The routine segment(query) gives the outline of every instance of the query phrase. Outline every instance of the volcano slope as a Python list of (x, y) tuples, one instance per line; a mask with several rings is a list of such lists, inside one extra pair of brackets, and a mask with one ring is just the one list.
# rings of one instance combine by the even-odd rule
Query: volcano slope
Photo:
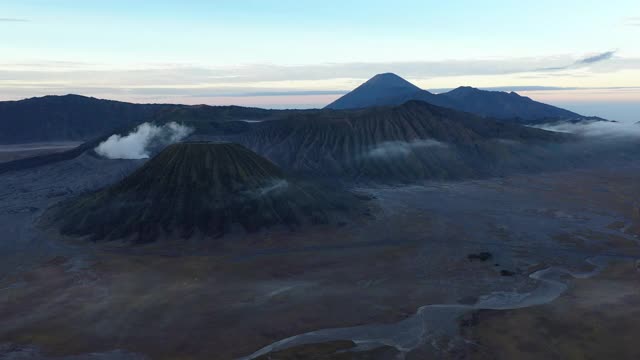
[(329, 109), (360, 109), (368, 107), (396, 105), (400, 105), (411, 100), (423, 101), (431, 104), (461, 111), (469, 112), (479, 116), (492, 118), (507, 122), (512, 122), (531, 125), (558, 122), (580, 122), (609, 121), (598, 117), (585, 116), (560, 108), (533, 100), (514, 92), (494, 91), (483, 90), (467, 86), (462, 86), (447, 92), (436, 94), (419, 88), (408, 81), (392, 73), (384, 73), (375, 76), (355, 89), (325, 107)]
[(281, 225), (292, 227), (309, 223), (330, 223), (334, 211), (345, 212), (359, 200), (352, 194), (321, 190), (317, 187), (288, 179), (276, 165), (238, 144), (195, 142), (171, 145), (127, 178), (108, 188), (70, 200), (51, 210), (52, 215), (47, 219), (58, 225), (62, 234), (74, 236), (89, 236), (94, 240), (109, 240), (124, 239), (139, 243), (144, 243), (167, 237), (189, 238), (195, 236), (219, 237), (230, 231), (234, 224), (238, 224), (247, 231), (252, 232), (268, 226)]
[(499, 175), (517, 170), (537, 169), (549, 165), (548, 156), (554, 145), (560, 145), (569, 140), (571, 136), (513, 124), (504, 123), (418, 101), (411, 101), (399, 106), (351, 110), (312, 112), (285, 115), (283, 119), (269, 121), (257, 124), (247, 133), (233, 137), (234, 141), (241, 143), (285, 168), (297, 172), (362, 179), (410, 181), (424, 179), (453, 179)]
[[(127, 123), (121, 124), (117, 122), (108, 130), (93, 131), (99, 135), (70, 150), (46, 154), (0, 163), (0, 174), (33, 168), (68, 160), (74, 159), (85, 153), (93, 153), (93, 149), (113, 135), (125, 136), (135, 131), (138, 126), (145, 121), (158, 126), (162, 126), (169, 123), (175, 122), (192, 129), (199, 135), (214, 135), (221, 136), (242, 133), (249, 130), (251, 121), (260, 121), (277, 116), (281, 111), (233, 106), (216, 106), (198, 105), (190, 106), (162, 106), (153, 114), (149, 112), (146, 117), (139, 117)], [(160, 149), (150, 149), (150, 153), (157, 153)], [(80, 109), (72, 109), (71, 110), (83, 113)], [(3, 104), (0, 101), (0, 116)], [(43, 105), (44, 110), (49, 110), (49, 107)], [(52, 107), (50, 112), (55, 112), (56, 108)]]
[[(278, 111), (236, 107), (193, 106), (167, 110), (158, 114), (151, 122), (158, 124), (177, 122), (195, 130), (190, 140), (214, 140), (240, 143), (272, 161), (287, 171), (298, 175), (336, 177), (349, 181), (364, 180), (391, 182), (410, 182), (428, 179), (459, 179), (506, 175), (513, 172), (546, 170), (552, 167), (566, 167), (569, 162), (579, 163), (584, 160), (564, 156), (565, 144), (570, 142), (571, 136), (498, 121), (417, 101), (410, 101), (402, 105), (352, 110), (296, 110)], [(91, 150), (108, 135), (67, 152), (21, 160), (0, 165), (0, 173), (34, 167), (72, 158)], [(126, 134), (132, 130), (122, 129), (119, 134)]]

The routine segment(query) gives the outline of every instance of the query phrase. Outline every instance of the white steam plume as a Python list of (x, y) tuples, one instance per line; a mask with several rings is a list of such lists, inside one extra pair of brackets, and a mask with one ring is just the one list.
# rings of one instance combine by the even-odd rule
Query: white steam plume
[(141, 159), (150, 157), (150, 153), (152, 149), (162, 147), (179, 141), (190, 135), (194, 129), (172, 122), (161, 126), (148, 123), (144, 123), (140, 125), (132, 132), (124, 136), (114, 134), (95, 148), (96, 153), (104, 157), (111, 159)]

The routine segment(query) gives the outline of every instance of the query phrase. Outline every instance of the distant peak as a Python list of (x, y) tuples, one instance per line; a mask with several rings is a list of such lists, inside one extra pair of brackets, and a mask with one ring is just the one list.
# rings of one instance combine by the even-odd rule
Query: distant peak
[(71, 94), (59, 95), (49, 95), (43, 96), (46, 98), (89, 98), (89, 97), (77, 94), (73, 94), (69, 93)]
[(95, 99), (95, 98), (74, 94), (66, 94), (64, 95), (47, 95), (23, 99), (23, 101), (27, 101), (31, 102), (36, 101), (63, 101), (67, 102), (72, 101), (77, 101), (89, 99)]
[(370, 79), (382, 79), (387, 78), (391, 79), (392, 78), (405, 80), (399, 76), (393, 73), (389, 72), (387, 73), (383, 73), (377, 74)]
[(393, 73), (382, 73), (374, 76), (364, 84), (390, 87), (399, 88), (409, 88), (413, 90), (419, 90), (419, 88), (403, 78)]
[[(327, 106), (330, 109), (353, 109), (374, 106), (394, 105), (398, 103), (393, 99), (400, 98), (409, 97), (413, 94), (422, 91), (418, 87), (394, 73), (382, 73), (374, 76), (364, 83), (359, 86), (355, 89)], [(384, 99), (391, 99), (390, 103), (384, 100)]]
[(466, 93), (482, 91), (482, 90), (479, 89), (474, 87), (468, 86), (460, 86), (450, 91), (453, 92), (462, 93)]

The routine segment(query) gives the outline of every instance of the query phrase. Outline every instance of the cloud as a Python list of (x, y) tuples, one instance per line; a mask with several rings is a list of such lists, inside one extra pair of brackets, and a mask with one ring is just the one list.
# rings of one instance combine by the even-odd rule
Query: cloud
[(124, 136), (114, 134), (95, 148), (95, 152), (104, 157), (111, 159), (141, 159), (150, 157), (150, 153), (154, 150), (182, 140), (192, 133), (194, 129), (172, 122), (162, 126), (158, 126), (148, 123), (144, 123), (140, 125), (132, 132)]
[(273, 179), (273, 180), (264, 185), (260, 188), (253, 191), (249, 194), (255, 197), (261, 197), (269, 195), (275, 195), (279, 194), (283, 192), (288, 188), (289, 184), (286, 180), (282, 179)]
[(615, 55), (616, 51), (608, 51), (599, 54), (587, 57), (576, 62), (576, 64), (590, 64), (594, 63), (611, 59), (614, 55)]
[[(63, 61), (0, 62), (0, 99), (13, 100), (38, 96), (74, 93), (96, 97), (138, 102), (233, 104), (271, 107), (280, 105), (287, 98), (292, 99), (286, 103), (297, 107), (301, 104), (316, 106), (331, 102), (336, 97), (354, 88), (375, 74), (392, 71), (410, 80), (424, 84), (480, 85), (500, 81), (497, 77), (511, 77), (510, 81), (526, 81), (530, 78), (552, 85), (549, 78), (557, 76), (568, 77), (594, 77), (626, 70), (637, 71), (640, 67), (640, 58), (621, 58), (610, 51), (586, 57), (578, 58), (567, 55), (519, 58), (481, 59), (367, 63), (334, 63), (299, 65), (254, 64), (231, 66), (207, 66), (195, 64), (125, 64), (117, 65)], [(616, 84), (627, 85), (628, 80), (618, 78)], [(597, 84), (599, 80), (593, 80), (590, 84)]]
[(365, 155), (365, 157), (372, 158), (389, 158), (406, 156), (415, 150), (431, 148), (436, 149), (438, 148), (443, 149), (448, 147), (448, 144), (431, 139), (419, 139), (408, 142), (402, 141), (389, 141), (380, 143), (368, 151)]
[(0, 80), (12, 80), (27, 84), (31, 82), (57, 82), (61, 84), (72, 84), (76, 86), (115, 87), (134, 89), (155, 88), (165, 86), (175, 88), (215, 88), (252, 85), (255, 91), (288, 82), (288, 90), (295, 89), (300, 82), (306, 82), (304, 87), (295, 90), (328, 90), (319, 83), (314, 83), (317, 88), (307, 88), (310, 81), (342, 80), (343, 84), (356, 84), (362, 79), (367, 79), (376, 74), (392, 71), (403, 77), (419, 79), (454, 76), (497, 75), (528, 73), (579, 66), (592, 65), (608, 59), (616, 69), (637, 69), (640, 63), (640, 59), (626, 59), (612, 58), (615, 52), (610, 51), (577, 60), (569, 55), (542, 57), (491, 59), (478, 59), (401, 62), (364, 63), (360, 62), (299, 65), (256, 64), (224, 67), (168, 64), (163, 65), (143, 64), (131, 65), (125, 68), (111, 68), (98, 64), (71, 63), (74, 67), (69, 66), (62, 68), (59, 61), (27, 63), (21, 64), (10, 63), (0, 64)]
[(628, 17), (624, 19), (624, 24), (628, 26), (640, 26), (640, 17)]
[(615, 55), (616, 51), (609, 51), (589, 56), (578, 60), (570, 64), (562, 66), (557, 66), (547, 67), (535, 70), (534, 72), (545, 71), (557, 71), (571, 69), (579, 68), (584, 66), (593, 64), (611, 59)]
[(28, 19), (16, 18), (0, 18), (0, 22), (26, 22), (30, 21)]
[(597, 122), (585, 123), (566, 123), (544, 124), (535, 127), (547, 130), (561, 132), (571, 133), (591, 138), (609, 139), (614, 140), (627, 138), (632, 139), (636, 139), (640, 138), (640, 124), (636, 123), (609, 122), (603, 121), (595, 121)]
[(286, 192), (289, 186), (289, 182), (284, 179), (273, 178), (263, 184), (259, 187), (254, 189), (250, 189), (243, 191), (243, 194), (251, 198), (259, 198), (267, 196), (278, 196)]

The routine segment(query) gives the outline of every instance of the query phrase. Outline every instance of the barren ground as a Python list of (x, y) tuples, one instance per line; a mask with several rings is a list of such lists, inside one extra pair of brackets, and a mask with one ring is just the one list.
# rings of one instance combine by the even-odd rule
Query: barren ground
[[(639, 300), (633, 260), (640, 255), (637, 242), (640, 216), (636, 199), (640, 198), (640, 163), (612, 170), (595, 169), (472, 181), (358, 189), (376, 196), (374, 217), (352, 220), (341, 226), (318, 226), (292, 231), (275, 229), (257, 234), (238, 234), (220, 239), (203, 239), (188, 244), (168, 243), (132, 248), (118, 244), (93, 244), (61, 238), (53, 231), (36, 226), (45, 208), (73, 195), (112, 183), (139, 166), (140, 162), (104, 160), (87, 156), (47, 167), (0, 175), (0, 357), (15, 359), (37, 358), (116, 359), (122, 358), (183, 359), (228, 359), (244, 357), (281, 340), (314, 331), (346, 338), (310, 344), (292, 342), (274, 350), (271, 359), (394, 358), (402, 353), (408, 360), (434, 357), (487, 358), (504, 350), (504, 359), (524, 355), (540, 358), (533, 347), (562, 359), (588, 353), (601, 355), (625, 338), (606, 334), (620, 331), (620, 321), (626, 313), (629, 324)], [(601, 255), (617, 264), (589, 279), (560, 278), (570, 289), (548, 304), (520, 309), (441, 312), (422, 318), (418, 331), (410, 320), (422, 306), (433, 304), (471, 305), (488, 298), (513, 303), (519, 294), (536, 294), (542, 283), (528, 275), (552, 266), (579, 273), (594, 269), (586, 260)], [(468, 254), (492, 253), (486, 261), (468, 259)], [(618, 346), (616, 356), (632, 355), (632, 347)], [(391, 329), (406, 329), (394, 340), (387, 339)], [(596, 340), (580, 351), (591, 335)], [(588, 336), (578, 332), (589, 326)], [(545, 348), (552, 338), (555, 346)]]

